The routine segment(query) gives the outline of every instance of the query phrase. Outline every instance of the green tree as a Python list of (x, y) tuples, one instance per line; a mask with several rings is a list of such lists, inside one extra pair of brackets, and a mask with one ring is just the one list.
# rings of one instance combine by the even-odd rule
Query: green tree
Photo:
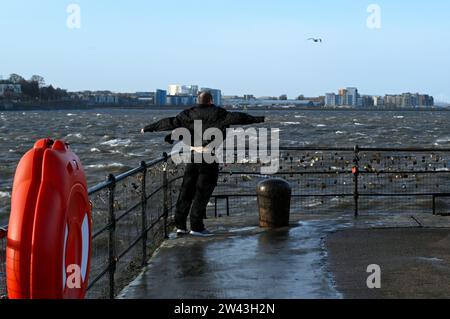
[(41, 76), (37, 75), (33, 75), (30, 79), (29, 81), (32, 82), (37, 82), (40, 88), (45, 86), (45, 79)]
[(14, 84), (18, 84), (26, 80), (21, 76), (17, 74), (14, 74), (14, 73), (10, 75), (9, 80), (10, 82)]
[(39, 98), (39, 92), (40, 94), (39, 87), (39, 86), (37, 82), (30, 82), (25, 80), (20, 83), (21, 85), (23, 95), (24, 95), (29, 98), (34, 99)]

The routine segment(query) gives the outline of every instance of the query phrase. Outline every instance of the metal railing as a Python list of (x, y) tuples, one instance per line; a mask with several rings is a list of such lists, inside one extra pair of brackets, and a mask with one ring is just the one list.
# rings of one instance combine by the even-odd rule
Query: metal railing
[(142, 162), (139, 167), (117, 176), (110, 175), (106, 181), (88, 190), (93, 209), (93, 229), (90, 280), (88, 291), (88, 298), (114, 298), (119, 291), (134, 278), (146, 263), (151, 254), (168, 236), (172, 222), (172, 213), (182, 175), (183, 167), (176, 167), (168, 155), (164, 153), (164, 156), (150, 162)]
[[(106, 181), (93, 187), (88, 190), (92, 206), (93, 229), (92, 238), (90, 278), (87, 298), (114, 298), (119, 291), (134, 278), (154, 251), (168, 235), (170, 229), (172, 212), (182, 176), (183, 167), (176, 167), (169, 156), (165, 154), (161, 158), (148, 162), (142, 162), (140, 166), (125, 173), (115, 176), (110, 174)], [(7, 227), (0, 229), (0, 296), (6, 296), (5, 250)]]
[[(446, 215), (450, 212), (450, 149), (412, 148), (361, 148), (357, 146), (352, 148), (308, 148), (286, 147), (280, 149), (280, 168), (275, 177), (285, 178), (292, 186), (291, 212), (295, 213), (312, 214), (321, 214), (334, 212), (352, 214), (356, 217), (362, 214), (423, 213)], [(257, 183), (269, 177), (260, 174), (260, 164), (244, 164), (225, 165), (214, 195), (219, 203), (210, 208), (210, 212), (226, 211), (227, 215), (240, 209), (251, 211), (257, 211), (256, 190)]]
[[(291, 210), (293, 214), (353, 214), (357, 217), (364, 214), (425, 213), (447, 215), (450, 211), (450, 149), (353, 148), (285, 148), (280, 149), (280, 169), (274, 176), (286, 179), (292, 186)], [(172, 220), (173, 209), (178, 195), (184, 167), (175, 165), (169, 156), (165, 156), (150, 162), (142, 162), (139, 167), (117, 176), (110, 175), (106, 181), (89, 189), (93, 210), (93, 234), (90, 279), (88, 298), (114, 298), (121, 289), (131, 281), (146, 263), (152, 252), (167, 238)], [(253, 213), (257, 212), (256, 186), (261, 180), (274, 177), (260, 174), (261, 163), (241, 163), (222, 165), (218, 184), (206, 214), (215, 216)], [(5, 294), (4, 259), (5, 230), (0, 232), (0, 294)]]

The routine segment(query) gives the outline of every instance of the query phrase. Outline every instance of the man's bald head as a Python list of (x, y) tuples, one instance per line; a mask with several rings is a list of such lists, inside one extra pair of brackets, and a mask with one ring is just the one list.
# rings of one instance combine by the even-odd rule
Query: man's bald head
[(213, 97), (210, 92), (204, 91), (198, 95), (198, 103), (201, 105), (211, 105), (213, 102)]

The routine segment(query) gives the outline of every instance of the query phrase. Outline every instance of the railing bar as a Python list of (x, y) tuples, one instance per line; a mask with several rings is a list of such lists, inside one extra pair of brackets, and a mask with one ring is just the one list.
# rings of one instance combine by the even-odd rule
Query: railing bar
[[(359, 147), (359, 151), (372, 152), (450, 152), (450, 148), (402, 148), (388, 147), (384, 148), (370, 147)], [(280, 147), (279, 150), (282, 151), (335, 151), (350, 152), (354, 152), (354, 148), (340, 147), (315, 147), (312, 146), (308, 147)], [(271, 151), (268, 148), (267, 151)]]
[(438, 193), (433, 195), (436, 197), (450, 197), (450, 193)]
[[(88, 195), (92, 195), (98, 192), (111, 186), (111, 181), (107, 181), (100, 183), (88, 189)], [(126, 172), (121, 174), (116, 177), (116, 182), (122, 181), (124, 179), (131, 176), (136, 174), (142, 171), (143, 167), (138, 167)], [(165, 160), (166, 159), (162, 157), (155, 160), (149, 161), (151, 162), (146, 162), (146, 168), (150, 168), (157, 165)]]
[(427, 197), (436, 196), (436, 194), (432, 193), (395, 193), (377, 194), (375, 193), (371, 194), (368, 193), (364, 194), (360, 194), (360, 196), (371, 197), (378, 197), (376, 196), (383, 197), (411, 197), (415, 196), (420, 197)]
[(331, 174), (335, 175), (340, 174), (351, 174), (351, 171), (300, 171), (278, 172), (274, 174), (270, 175), (263, 174), (255, 172), (238, 171), (236, 172), (226, 171), (222, 171), (218, 173), (221, 175), (245, 175), (264, 176), (269, 177), (275, 175), (299, 175), (304, 174), (302, 175), (311, 174), (318, 174), (316, 175), (322, 174), (326, 175), (327, 174)]
[(147, 227), (146, 232), (149, 232), (154, 226), (155, 228), (155, 225), (159, 223), (164, 216), (165, 215), (163, 215), (159, 216), (151, 225), (148, 226), (150, 227)]
[(142, 236), (141, 234), (138, 238), (133, 241), (133, 243), (120, 254), (119, 253), (118, 260), (116, 261), (120, 262), (120, 259), (123, 257), (134, 247), (142, 240)]
[(147, 200), (154, 196), (155, 195), (163, 189), (163, 187), (160, 187), (158, 188), (149, 195), (147, 196)]
[[(159, 164), (165, 161), (166, 160), (166, 157), (160, 157), (160, 158), (147, 162), (146, 163), (146, 167), (149, 168), (150, 168)], [(170, 154), (167, 158), (170, 158), (171, 157)]]
[(109, 272), (110, 268), (110, 266), (108, 266), (98, 275), (97, 275), (95, 279), (91, 280), (89, 280), (90, 282), (87, 289), (89, 290), (101, 279)]
[(112, 182), (111, 181), (107, 181), (96, 185), (88, 189), (88, 195), (90, 195), (90, 196), (102, 190), (106, 189), (111, 186)]
[(138, 203), (134, 205), (134, 206), (130, 208), (125, 212), (117, 218), (116, 217), (116, 222), (118, 222), (123, 219), (123, 218), (127, 216), (141, 205), (141, 202)]
[(116, 176), (116, 182), (119, 182), (127, 178), (135, 175), (142, 172), (143, 171), (143, 167), (139, 166), (141, 167), (137, 167), (131, 170)]
[[(159, 192), (164, 189), (164, 186), (160, 186), (149, 195), (147, 196), (147, 200), (154, 196), (155, 195)], [(184, 177), (180, 176), (182, 177), (178, 177), (173, 179), (168, 182), (168, 185), (170, 185), (176, 181), (181, 179)]]
[(96, 238), (107, 230), (109, 230), (109, 229), (112, 225), (109, 223), (103, 227), (95, 232), (92, 236), (92, 240), (96, 239)]
[[(360, 175), (371, 175), (392, 174), (450, 174), (450, 170), (445, 170), (439, 171), (431, 170), (429, 171), (373, 171), (375, 172), (360, 171)], [(287, 172), (279, 172), (269, 176), (277, 175), (349, 175), (353, 173), (350, 171), (289, 171)], [(262, 174), (255, 172), (251, 172), (241, 171), (235, 172), (221, 171), (219, 175), (231, 175), (229, 176), (238, 175), (248, 175), (268, 177), (269, 175)]]
[[(384, 193), (380, 194), (372, 193), (374, 194), (366, 193), (359, 193), (360, 196), (370, 197), (374, 197), (378, 196), (383, 197), (407, 197), (418, 196), (427, 197), (431, 196), (442, 197), (450, 197), (450, 194), (426, 193)], [(352, 197), (355, 195), (352, 193), (342, 194), (292, 194), (292, 197)], [(228, 195), (212, 195), (212, 198), (218, 198), (222, 199), (226, 197), (257, 197), (257, 194), (232, 194)]]

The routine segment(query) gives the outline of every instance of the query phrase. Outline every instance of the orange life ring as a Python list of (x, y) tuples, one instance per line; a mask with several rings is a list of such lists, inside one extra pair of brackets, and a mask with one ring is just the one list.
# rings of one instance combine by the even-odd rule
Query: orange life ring
[(84, 298), (87, 289), (90, 265), (92, 224), (90, 203), (88, 197), (85, 174), (79, 158), (70, 150), (68, 145), (62, 141), (53, 142), (50, 138), (37, 141), (33, 149), (26, 153), (20, 162), (16, 170), (11, 200), (11, 212), (8, 230), (6, 257), (6, 268), (8, 297), (12, 299), (73, 299)]

